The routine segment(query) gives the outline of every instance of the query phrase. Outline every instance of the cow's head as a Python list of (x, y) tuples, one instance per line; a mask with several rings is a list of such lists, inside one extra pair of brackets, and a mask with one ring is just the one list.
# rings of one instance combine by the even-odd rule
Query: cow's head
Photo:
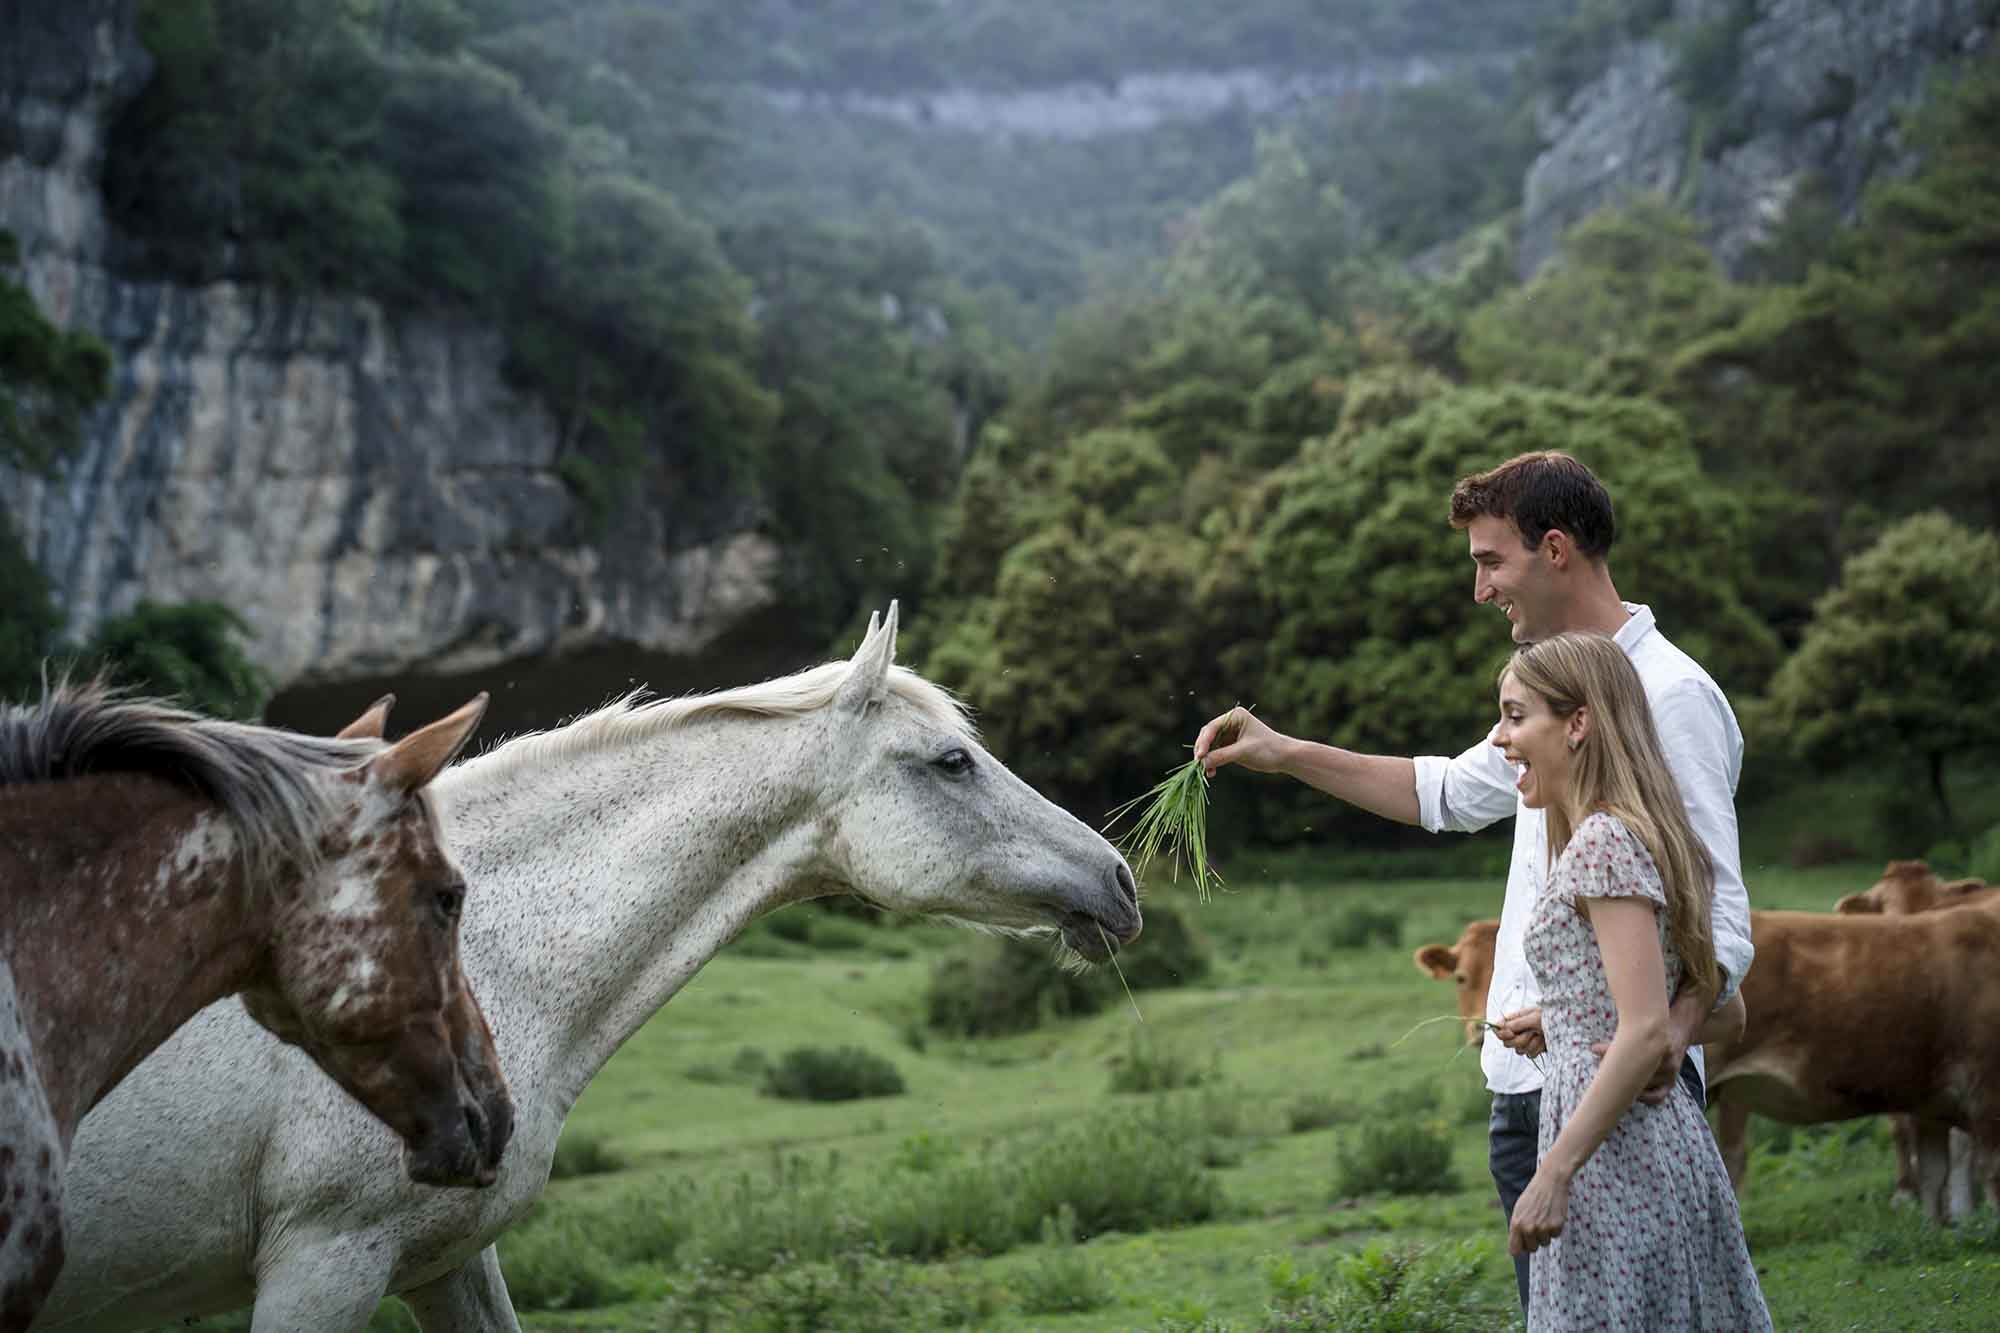
[(1906, 915), (1977, 904), (2000, 896), (2000, 892), (1976, 877), (1942, 882), (1924, 860), (1901, 860), (1888, 863), (1881, 878), (1867, 890), (1841, 898), (1836, 904), (1836, 912), (1847, 914)]
[(1488, 991), (1492, 978), (1499, 924), (1496, 919), (1469, 923), (1453, 947), (1430, 944), (1415, 950), (1414, 959), (1417, 968), (1437, 980), (1452, 979), (1456, 983), (1458, 1012), (1466, 1021), (1466, 1044), (1475, 1044), (1481, 1040), (1481, 1029), (1476, 1021), (1484, 1018)]

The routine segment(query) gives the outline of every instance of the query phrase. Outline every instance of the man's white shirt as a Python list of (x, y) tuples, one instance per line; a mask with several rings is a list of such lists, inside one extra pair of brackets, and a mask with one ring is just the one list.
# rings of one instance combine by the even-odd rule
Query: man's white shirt
[[(1695, 832), (1709, 851), (1716, 872), (1711, 926), (1726, 999), (1733, 994), (1753, 961), (1748, 900), (1742, 877), (1734, 797), (1745, 743), (1729, 702), (1705, 671), (1657, 630), (1650, 608), (1625, 602), (1630, 618), (1614, 637), (1638, 671), (1652, 707), (1655, 724)], [(1549, 872), (1543, 812), (1520, 805), (1517, 770), (1492, 743), (1490, 736), (1454, 758), (1427, 756), (1414, 758), (1420, 824), (1429, 831), (1476, 831), (1512, 814), (1515, 818), (1514, 841), (1486, 1010), (1488, 1020), (1541, 1004), (1539, 989), (1525, 956), (1525, 934), (1534, 904)], [(1524, 1093), (1540, 1089), (1544, 1077), (1533, 1062), (1487, 1033), (1480, 1058), (1489, 1088), (1496, 1093)], [(1700, 1069), (1699, 1047), (1689, 1050)]]

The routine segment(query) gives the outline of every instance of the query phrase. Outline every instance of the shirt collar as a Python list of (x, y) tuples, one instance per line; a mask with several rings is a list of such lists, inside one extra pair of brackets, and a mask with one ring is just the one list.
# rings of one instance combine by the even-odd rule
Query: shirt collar
[(1630, 655), (1641, 641), (1654, 630), (1656, 624), (1655, 617), (1649, 606), (1627, 602), (1622, 602), (1623, 606), (1630, 617), (1617, 631), (1613, 637), (1621, 649)]

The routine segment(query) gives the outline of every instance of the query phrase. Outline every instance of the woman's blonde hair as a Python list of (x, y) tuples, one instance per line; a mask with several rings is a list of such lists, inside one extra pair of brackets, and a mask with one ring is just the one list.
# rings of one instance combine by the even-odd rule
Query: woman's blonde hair
[(1587, 709), (1592, 724), (1575, 755), (1570, 799), (1549, 805), (1546, 816), (1551, 865), (1570, 839), (1578, 822), (1600, 810), (1620, 818), (1648, 849), (1663, 880), (1669, 912), (1669, 934), (1682, 963), (1684, 979), (1710, 995), (1720, 986), (1711, 930), (1713, 862), (1689, 822), (1679, 787), (1666, 761), (1640, 677), (1622, 649), (1608, 636), (1570, 631), (1518, 649), (1503, 672), (1546, 702), (1559, 718)]

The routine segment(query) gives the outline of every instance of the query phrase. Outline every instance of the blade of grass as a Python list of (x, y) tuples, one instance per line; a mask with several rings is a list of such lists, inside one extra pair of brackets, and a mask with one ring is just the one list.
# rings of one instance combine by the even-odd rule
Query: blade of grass
[(1143, 1026), (1144, 1020), (1132, 992), (1122, 973), (1122, 969), (1117, 962), (1116, 953), (1102, 927), (1099, 923), (1097, 929), (1106, 948), (1109, 961), (1111, 962), (1131, 1005), (1136, 1020)]

